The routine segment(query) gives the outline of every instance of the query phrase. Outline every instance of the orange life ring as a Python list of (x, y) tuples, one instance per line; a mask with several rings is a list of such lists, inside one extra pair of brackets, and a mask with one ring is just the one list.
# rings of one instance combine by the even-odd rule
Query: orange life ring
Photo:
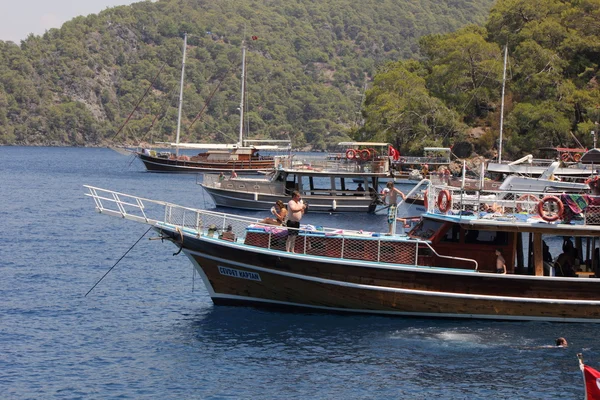
[(573, 155), (573, 159), (575, 162), (579, 162), (582, 156), (581, 153), (576, 153)]
[(351, 160), (357, 157), (357, 152), (353, 149), (348, 149), (345, 154), (346, 154), (346, 158)]
[(571, 160), (571, 155), (568, 153), (562, 153), (561, 156), (562, 161), (566, 162)]
[(368, 160), (370, 158), (371, 154), (369, 150), (368, 149), (364, 149), (360, 152), (361, 154), (361, 159), (366, 160)]
[(424, 207), (427, 212), (428, 208), (428, 190), (425, 190), (423, 199), (424, 203)]
[[(552, 222), (560, 219), (562, 215), (564, 210), (564, 206), (562, 202), (558, 197), (549, 195), (544, 197), (538, 204), (537, 209), (539, 216), (544, 220), (548, 222)], [(555, 202), (558, 207), (558, 212), (554, 215), (548, 215), (544, 210), (544, 205), (551, 202)]]
[(518, 197), (516, 206), (517, 212), (528, 211), (532, 211), (532, 207), (529, 206), (529, 204), (536, 203), (535, 207), (537, 207), (537, 203), (539, 202), (539, 198), (534, 195), (530, 194), (526, 194), (519, 197)]
[(450, 210), (451, 206), (451, 195), (449, 191), (445, 189), (440, 191), (438, 195), (437, 201), (437, 205), (439, 209), (442, 213), (445, 213)]

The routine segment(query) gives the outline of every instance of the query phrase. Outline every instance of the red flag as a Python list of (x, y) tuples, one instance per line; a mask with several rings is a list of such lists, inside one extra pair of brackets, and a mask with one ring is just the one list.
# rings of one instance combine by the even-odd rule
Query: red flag
[(600, 400), (600, 372), (582, 363), (580, 364), (583, 374), (586, 393), (585, 400)]
[(394, 161), (397, 161), (400, 155), (399, 151), (396, 150), (393, 146), (389, 146), (388, 155), (388, 156), (392, 157)]

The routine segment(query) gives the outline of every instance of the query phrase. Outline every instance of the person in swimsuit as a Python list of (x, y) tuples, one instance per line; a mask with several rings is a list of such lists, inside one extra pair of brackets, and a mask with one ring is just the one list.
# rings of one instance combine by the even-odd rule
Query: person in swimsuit
[(288, 202), (287, 211), (288, 219), (287, 223), (287, 227), (293, 229), (288, 229), (288, 237), (286, 243), (286, 251), (294, 253), (295, 243), (296, 237), (298, 234), (298, 230), (300, 226), (300, 221), (306, 210), (306, 205), (304, 204), (298, 191), (293, 191), (292, 195), (292, 199)]
[(392, 181), (388, 181), (386, 185), (386, 190), (384, 189), (383, 195), (389, 205), (388, 212), (388, 235), (393, 235), (393, 223), (396, 218), (396, 209), (398, 201), (398, 194), (405, 201), (405, 196), (403, 192), (398, 189), (394, 187), (394, 183)]
[(507, 272), (506, 267), (505, 260), (502, 254), (502, 250), (498, 248), (495, 252), (496, 256), (497, 256), (496, 261), (496, 272), (500, 274), (506, 274)]

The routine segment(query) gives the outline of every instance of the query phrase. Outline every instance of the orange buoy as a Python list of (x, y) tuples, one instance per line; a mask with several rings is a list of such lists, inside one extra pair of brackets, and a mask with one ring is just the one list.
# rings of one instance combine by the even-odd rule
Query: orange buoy
[(581, 153), (576, 153), (573, 155), (573, 159), (575, 162), (579, 162), (582, 156)]
[(445, 189), (441, 190), (439, 194), (438, 193), (437, 203), (439, 210), (443, 213), (445, 213), (450, 210), (451, 206), (451, 195), (449, 191)]
[[(538, 204), (537, 209), (538, 213), (542, 219), (548, 222), (552, 222), (560, 219), (562, 215), (564, 210), (564, 206), (562, 202), (558, 197), (549, 195), (544, 197)], [(558, 212), (554, 215), (546, 213), (544, 206), (552, 202), (556, 203), (558, 208)]]
[(526, 194), (519, 197), (518, 197), (516, 206), (517, 212), (528, 211), (532, 211), (533, 206), (532, 208), (529, 204), (536, 203), (536, 207), (539, 200), (537, 197), (531, 194)]
[(363, 149), (361, 152), (361, 158), (364, 160), (368, 160), (370, 158), (371, 154), (369, 150), (367, 149)]
[(571, 157), (569, 153), (562, 153), (561, 157), (562, 161), (567, 162), (571, 160)]
[(346, 152), (346, 158), (351, 160), (355, 158), (356, 158), (357, 153), (356, 152), (354, 149), (348, 149)]

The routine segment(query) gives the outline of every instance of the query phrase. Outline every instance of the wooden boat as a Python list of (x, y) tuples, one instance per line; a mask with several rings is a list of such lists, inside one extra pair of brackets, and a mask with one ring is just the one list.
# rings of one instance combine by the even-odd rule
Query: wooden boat
[[(256, 174), (274, 169), (276, 160), (272, 153), (289, 153), (292, 143), (288, 140), (243, 140), (244, 131), (245, 79), (246, 46), (242, 42), (242, 63), (240, 117), (239, 139), (237, 143), (231, 144), (180, 143), (180, 132), (183, 97), (185, 62), (187, 39), (187, 34), (184, 38), (178, 115), (176, 135), (176, 141), (172, 143), (159, 143), (159, 146), (174, 148), (174, 152), (168, 151), (157, 151), (146, 148), (142, 148), (134, 152), (149, 172), (190, 173), (219, 172), (230, 172), (234, 171), (238, 174)], [(192, 156), (180, 154), (180, 149), (206, 150)], [(260, 155), (259, 151), (271, 153)]]
[[(258, 220), (217, 212), (188, 208), (89, 186), (87, 195), (93, 197), (97, 212), (151, 225), (161, 238), (174, 243), (189, 259), (202, 278), (213, 302), (218, 305), (249, 305), (295, 310), (299, 309), (328, 312), (345, 312), (408, 316), (580, 322), (600, 322), (600, 279), (596, 278), (597, 260), (591, 261), (592, 271), (577, 271), (582, 277), (545, 276), (543, 265), (543, 236), (574, 236), (578, 244), (588, 240), (592, 249), (600, 232), (600, 207), (596, 197), (586, 199), (588, 205), (581, 210), (581, 219), (570, 222), (555, 220), (550, 207), (562, 204), (559, 196), (549, 200), (546, 194), (542, 200), (522, 197), (531, 193), (513, 193), (512, 205), (505, 201), (502, 212), (480, 212), (484, 204), (461, 204), (461, 191), (431, 185), (428, 191), (428, 211), (407, 235), (384, 236), (378, 233), (301, 226), (295, 244), (295, 254), (284, 251), (289, 228), (263, 225)], [(532, 266), (530, 274), (515, 266), (522, 234), (530, 234)], [(495, 249), (501, 249), (506, 260), (507, 274), (495, 274)], [(537, 202), (540, 216), (519, 213), (519, 206), (528, 202)]]
[[(241, 178), (207, 173), (200, 184), (211, 197), (217, 206), (251, 210), (269, 210), (277, 200), (289, 201), (292, 191), (298, 190), (305, 201), (309, 203), (311, 212), (360, 212), (383, 213), (387, 206), (381, 201), (379, 191), (382, 180), (390, 177), (390, 161), (387, 143), (355, 142), (342, 142), (339, 146), (347, 148), (346, 152), (335, 153), (319, 158), (303, 158), (295, 157), (279, 160), (278, 169), (271, 172), (268, 176), (261, 178)], [(409, 213), (416, 217), (425, 211), (422, 201), (412, 201)], [(361, 154), (361, 158), (345, 156), (350, 151)]]

